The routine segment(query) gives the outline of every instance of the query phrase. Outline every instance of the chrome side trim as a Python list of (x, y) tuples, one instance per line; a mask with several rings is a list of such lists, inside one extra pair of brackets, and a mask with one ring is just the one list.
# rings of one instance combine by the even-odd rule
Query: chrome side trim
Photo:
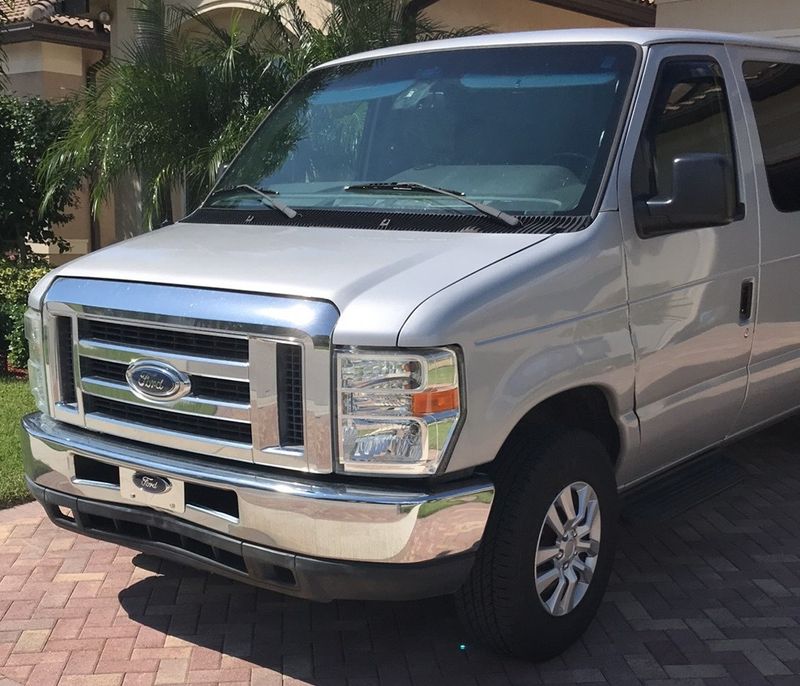
[(278, 397), (276, 359), (277, 344), (271, 340), (259, 338), (249, 340), (249, 351), (250, 359), (259, 359), (259, 364), (254, 366), (250, 375), (250, 404), (252, 408), (253, 422), (253, 442), (256, 450), (254, 462), (263, 462), (260, 452), (269, 447), (280, 445), (278, 418)]
[(156, 474), (171, 479), (234, 490), (239, 501), (239, 522), (210, 511), (189, 507), (177, 517), (243, 540), (280, 550), (329, 559), (403, 563), (421, 562), (476, 549), (480, 542), (490, 511), (495, 488), (487, 478), (477, 476), (427, 489), (396, 489), (358, 485), (345, 482), (320, 482), (298, 476), (269, 473), (253, 465), (228, 463), (223, 465), (194, 456), (183, 455), (77, 429), (36, 413), (22, 419), (23, 460), (27, 476), (41, 486), (65, 493), (106, 502), (123, 503), (120, 491), (71, 481), (75, 453), (124, 468)]

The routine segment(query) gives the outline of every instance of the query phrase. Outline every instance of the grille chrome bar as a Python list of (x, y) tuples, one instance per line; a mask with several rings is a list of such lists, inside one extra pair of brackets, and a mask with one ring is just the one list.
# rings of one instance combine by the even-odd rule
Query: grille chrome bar
[(270, 447), (278, 446), (280, 441), (278, 429), (277, 399), (276, 343), (270, 340), (257, 338), (250, 341), (250, 358), (264, 361), (253, 367), (250, 378), (250, 402), (253, 418), (253, 442), (256, 450), (254, 458), (256, 462), (270, 462), (270, 458), (261, 452)]
[(249, 374), (249, 365), (247, 361), (238, 361), (206, 358), (172, 352), (168, 353), (144, 348), (132, 347), (86, 339), (78, 339), (78, 353), (80, 357), (86, 357), (127, 365), (139, 359), (157, 359), (171, 365), (177, 369), (190, 375), (242, 381), (247, 381)]
[(148, 428), (145, 432), (142, 426), (112, 418), (99, 413), (86, 413), (85, 418), (85, 428), (140, 443), (151, 443), (165, 448), (246, 462), (251, 461), (252, 450), (251, 446), (233, 443), (207, 437), (197, 437), (187, 434), (166, 429)]
[(213, 335), (147, 326), (127, 325), (123, 331), (113, 322), (109, 322), (99, 319), (84, 319), (79, 321), (79, 334), (81, 338), (86, 338), (155, 350), (161, 353), (182, 352), (193, 354), (199, 357), (247, 361), (247, 340), (241, 336)]
[[(56, 321), (71, 325), (76, 404), (68, 405), (55, 393), (51, 399), (56, 419), (127, 439), (183, 451), (316, 473), (332, 472), (330, 412), (330, 336), (339, 313), (329, 303), (188, 288), (61, 277), (53, 282), (44, 300), (45, 345), (51, 328), (51, 346), (47, 353), (49, 380), (57, 373), (64, 355), (59, 351)], [(174, 401), (149, 400), (133, 393), (123, 375), (129, 364), (140, 359), (165, 363), (188, 375), (193, 387), (188, 395)]]
[(161, 411), (182, 414), (207, 416), (222, 420), (246, 423), (251, 422), (250, 405), (212, 400), (197, 397), (189, 396), (173, 402), (156, 405), (140, 398), (134, 394), (127, 385), (122, 384), (94, 377), (82, 377), (80, 389), (85, 394), (144, 407), (155, 408)]
[[(233, 380), (201, 375), (189, 375), (191, 383), (191, 396), (208, 400), (225, 401), (248, 406), (250, 397), (250, 385), (248, 381)], [(93, 377), (127, 386), (127, 373), (128, 365), (90, 357), (81, 356), (81, 377)]]

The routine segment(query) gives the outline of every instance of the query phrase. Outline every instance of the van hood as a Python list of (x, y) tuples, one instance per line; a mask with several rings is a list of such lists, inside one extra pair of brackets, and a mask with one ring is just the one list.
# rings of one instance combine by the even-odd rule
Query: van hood
[(341, 314), (333, 340), (340, 345), (395, 345), (401, 325), (419, 304), (438, 291), (495, 262), (547, 239), (548, 235), (451, 233), (351, 229), (326, 227), (254, 226), (182, 222), (114, 245), (71, 262), (52, 272), (31, 294), (31, 305), (38, 308), (46, 289), (55, 277), (77, 277), (177, 285), (326, 300), (332, 302)]

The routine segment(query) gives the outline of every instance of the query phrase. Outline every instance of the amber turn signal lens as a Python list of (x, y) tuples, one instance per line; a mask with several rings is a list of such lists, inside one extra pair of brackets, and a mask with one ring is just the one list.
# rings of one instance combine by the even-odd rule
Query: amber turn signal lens
[(414, 394), (412, 397), (412, 414), (415, 416), (421, 416), (429, 414), (434, 414), (446, 411), (455, 410), (459, 409), (459, 397), (458, 388), (438, 391), (430, 391)]

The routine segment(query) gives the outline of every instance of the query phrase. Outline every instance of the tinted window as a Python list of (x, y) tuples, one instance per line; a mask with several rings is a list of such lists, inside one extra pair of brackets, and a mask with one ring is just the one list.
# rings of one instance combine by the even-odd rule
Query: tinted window
[(792, 212), (800, 210), (800, 65), (759, 62), (745, 62), (744, 75), (753, 108), (764, 157), (769, 187), (773, 202), (779, 211)]
[(724, 80), (718, 64), (713, 59), (695, 59), (668, 60), (661, 66), (643, 135), (637, 150), (633, 173), (633, 195), (636, 200), (645, 200), (658, 196), (670, 197), (672, 192), (672, 167), (674, 158), (693, 153), (714, 153), (724, 155), (736, 169), (729, 109)]
[[(561, 45), (438, 51), (369, 60), (314, 71), (301, 81), (264, 122), (220, 182), (225, 188), (245, 184), (273, 189), (292, 207), (340, 209), (378, 208), (383, 212), (419, 212), (453, 210), (472, 212), (461, 203), (441, 196), (347, 192), (346, 186), (367, 182), (417, 182), (455, 190), (509, 212), (525, 215), (591, 214), (606, 169), (637, 56), (635, 48), (623, 45)], [(216, 207), (263, 208), (257, 197), (227, 194), (209, 202)]]

